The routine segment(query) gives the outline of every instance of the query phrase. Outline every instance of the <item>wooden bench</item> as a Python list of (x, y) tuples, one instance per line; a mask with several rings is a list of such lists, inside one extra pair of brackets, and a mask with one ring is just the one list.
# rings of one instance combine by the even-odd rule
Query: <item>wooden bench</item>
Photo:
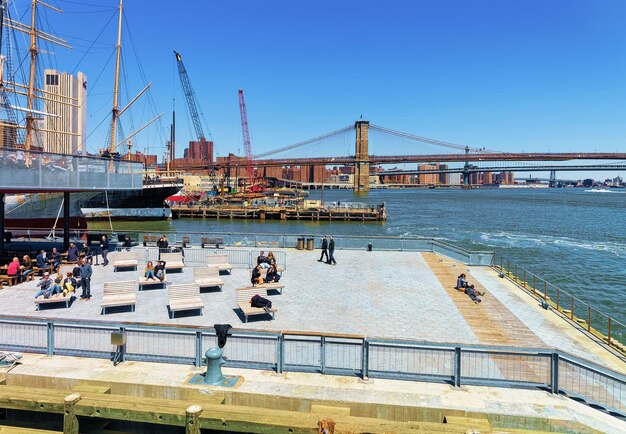
[(201, 248), (203, 248), (206, 246), (211, 245), (215, 245), (215, 248), (218, 249), (221, 247), (219, 246), (224, 244), (224, 238), (220, 237), (202, 237), (201, 240)]
[(17, 276), (0, 275), (0, 281), (8, 283), (8, 286), (11, 287), (15, 284), (17, 284)]
[(182, 270), (185, 266), (183, 259), (182, 253), (161, 253), (160, 260), (166, 262), (165, 269), (166, 271), (173, 270), (177, 270), (182, 273)]
[(156, 247), (156, 245), (158, 238), (156, 235), (144, 235), (143, 238), (143, 246), (145, 247), (149, 244), (154, 244)]
[(232, 273), (233, 266), (229, 262), (228, 255), (224, 255), (220, 254), (221, 255), (207, 255), (207, 264), (209, 268), (215, 268), (221, 271), (227, 271), (228, 273)]
[(143, 290), (145, 286), (150, 287), (150, 289), (165, 289), (167, 284), (167, 278), (166, 273), (162, 281), (157, 278), (156, 280), (149, 280), (143, 275), (139, 277), (138, 285), (139, 291)]
[(37, 299), (34, 300), (36, 310), (39, 310), (41, 304), (65, 303), (65, 307), (69, 309), (69, 304), (74, 296), (75, 298), (75, 292), (68, 292), (67, 296), (62, 293), (58, 293), (53, 295), (48, 298), (44, 298), (44, 295), (40, 295)]
[(104, 285), (103, 297), (101, 305), (102, 310), (101, 314), (106, 314), (106, 308), (124, 306), (131, 306), (133, 312), (135, 311), (137, 284), (136, 279), (131, 281), (105, 282)]
[(114, 272), (118, 271), (118, 269), (122, 268), (126, 269), (127, 268), (132, 269), (135, 271), (137, 270), (138, 262), (138, 257), (137, 252), (133, 251), (121, 251), (115, 253), (113, 265)]
[(267, 289), (261, 286), (255, 287), (236, 288), (236, 297), (238, 305), (244, 316), (244, 322), (247, 324), (248, 316), (255, 315), (271, 314), (274, 319), (277, 309), (273, 306), (268, 312), (263, 308), (251, 307), (250, 301), (254, 295), (258, 294), (260, 296), (264, 298), (268, 298)]
[(224, 284), (223, 280), (219, 276), (219, 268), (197, 267), (193, 267), (193, 275), (195, 284), (201, 288), (212, 287), (219, 287), (221, 291)]
[(199, 287), (195, 284), (179, 284), (177, 285), (170, 285), (168, 289), (169, 308), (170, 312), (170, 318), (174, 318), (175, 312), (179, 311), (194, 310), (200, 310), (200, 314), (202, 314), (202, 309), (204, 308), (204, 304), (199, 294)]

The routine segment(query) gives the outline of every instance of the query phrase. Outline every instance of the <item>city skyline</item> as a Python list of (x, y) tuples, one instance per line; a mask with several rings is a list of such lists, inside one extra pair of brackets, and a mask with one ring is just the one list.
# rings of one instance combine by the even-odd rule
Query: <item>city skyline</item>
[[(177, 158), (194, 138), (175, 69), (173, 49), (181, 52), (215, 143), (215, 155), (243, 154), (236, 89), (245, 88), (254, 154), (259, 153), (331, 131), (364, 116), (368, 120), (395, 129), (455, 143), (504, 151), (625, 151), (626, 132), (622, 121), (626, 115), (625, 59), (619, 54), (626, 41), (618, 18), (626, 9), (620, 2), (525, 2), (521, 4), (482, 2), (389, 2), (383, 7), (375, 2), (318, 2), (308, 8), (285, 1), (255, 2), (236, 1), (223, 4), (204, 2), (183, 8), (173, 8), (167, 2), (125, 2), (124, 53), (128, 83), (141, 74), (154, 83), (151, 90), (157, 111), (170, 113), (174, 96), (177, 110)], [(53, 31), (72, 42), (74, 51), (53, 50), (54, 67), (60, 71), (82, 70), (95, 82), (90, 84), (88, 124), (88, 150), (94, 152), (106, 142), (107, 122), (95, 128), (110, 109), (112, 73), (111, 51), (114, 47), (117, 0), (106, 0), (97, 5), (58, 0), (53, 3), (67, 12), (61, 16), (45, 12)], [(164, 119), (160, 130), (138, 135), (138, 149), (163, 155), (169, 119)], [(122, 106), (143, 86), (127, 83)], [(130, 61), (136, 54), (142, 61), (142, 71), (133, 74)], [(620, 173), (580, 173), (598, 179)], [(131, 121), (138, 128), (148, 117)], [(144, 112), (151, 103), (138, 102)], [(17, 5), (23, 15), (26, 6)]]

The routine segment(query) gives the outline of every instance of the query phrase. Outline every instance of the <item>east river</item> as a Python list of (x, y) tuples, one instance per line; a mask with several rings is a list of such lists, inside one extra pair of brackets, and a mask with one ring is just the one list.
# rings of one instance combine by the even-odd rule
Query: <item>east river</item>
[[(585, 191), (581, 189), (499, 189), (455, 190), (434, 189), (430, 190), (377, 190), (365, 195), (357, 195), (350, 191), (324, 191), (322, 200), (347, 202), (358, 201), (373, 204), (386, 203), (388, 220), (384, 223), (327, 222), (295, 221), (221, 220), (183, 219), (164, 222), (113, 222), (114, 230), (171, 231), (183, 234), (190, 232), (222, 232), (265, 233), (403, 236), (432, 237), (446, 240), (460, 247), (473, 250), (489, 250), (538, 275), (624, 323), (626, 318), (626, 190), (612, 190), (606, 193)], [(109, 228), (108, 222), (89, 223), (90, 228)], [(309, 199), (319, 199), (322, 192), (312, 191)]]

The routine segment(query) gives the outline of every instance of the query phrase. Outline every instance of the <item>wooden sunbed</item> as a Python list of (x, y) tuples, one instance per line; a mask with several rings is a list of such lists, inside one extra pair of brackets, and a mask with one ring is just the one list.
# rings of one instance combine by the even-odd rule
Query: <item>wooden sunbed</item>
[(3, 282), (7, 282), (9, 287), (14, 286), (12, 285), (17, 284), (17, 280), (18, 280), (17, 276), (0, 275), (0, 281)]
[(121, 251), (115, 253), (113, 264), (114, 272), (121, 268), (137, 270), (138, 262), (138, 257), (137, 252), (131, 251)]
[(74, 296), (75, 296), (75, 292), (68, 292), (68, 294), (64, 296), (63, 293), (58, 293), (48, 298), (44, 298), (44, 295), (40, 295), (35, 301), (36, 310), (39, 310), (41, 304), (65, 303), (65, 307), (69, 309), (69, 304)]
[(207, 255), (207, 264), (209, 268), (216, 268), (220, 271), (227, 271), (228, 273), (232, 273), (233, 266), (229, 262), (228, 255), (224, 255), (220, 254), (221, 255)]
[(224, 284), (223, 280), (219, 276), (219, 268), (199, 267), (193, 267), (193, 273), (194, 281), (196, 285), (201, 288), (212, 287), (219, 287), (221, 291)]
[[(267, 289), (272, 289), (278, 291), (281, 295), (284, 288), (284, 284), (280, 282), (270, 282), (272, 283), (256, 284), (253, 286), (258, 287), (263, 287)], [(267, 275), (267, 269), (262, 268), (260, 271), (261, 277), (265, 279)], [(251, 278), (252, 273), (252, 269), (250, 275)]]
[(133, 312), (135, 311), (137, 284), (136, 279), (131, 281), (108, 282), (104, 283), (103, 299), (101, 304), (102, 314), (106, 314), (106, 308), (124, 306), (131, 306)]
[(182, 270), (185, 266), (183, 259), (182, 253), (161, 253), (160, 258), (161, 261), (165, 261), (166, 263), (165, 267), (166, 271), (177, 270), (182, 273)]
[(143, 275), (139, 277), (138, 286), (140, 292), (146, 287), (150, 287), (150, 289), (165, 289), (167, 282), (167, 278), (166, 273), (162, 281), (157, 278), (155, 280), (147, 279)]
[(170, 285), (168, 291), (170, 318), (174, 318), (175, 312), (189, 310), (200, 310), (200, 314), (202, 314), (202, 309), (204, 308), (204, 304), (199, 294), (199, 287), (195, 284), (180, 284), (176, 285)]
[(244, 316), (244, 322), (246, 322), (247, 324), (248, 316), (255, 315), (271, 314), (273, 319), (277, 310), (274, 306), (269, 310), (269, 312), (262, 308), (252, 307), (250, 301), (253, 296), (257, 294), (264, 298), (268, 298), (267, 289), (260, 285), (256, 287), (237, 288), (235, 292), (236, 292), (237, 303)]

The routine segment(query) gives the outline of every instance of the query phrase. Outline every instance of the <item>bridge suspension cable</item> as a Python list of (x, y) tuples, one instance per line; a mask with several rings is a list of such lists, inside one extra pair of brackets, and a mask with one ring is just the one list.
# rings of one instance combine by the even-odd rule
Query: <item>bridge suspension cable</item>
[(335, 131), (300, 142), (287, 146), (283, 147), (270, 151), (258, 154), (252, 156), (253, 159), (257, 159), (268, 156), (291, 150), (324, 140), (332, 137), (338, 135), (346, 133), (347, 131), (354, 130), (354, 125), (351, 125)]
[(416, 141), (457, 150), (466, 150), (479, 153), (501, 153), (498, 151), (488, 150), (484, 148), (477, 148), (466, 146), (429, 138), (418, 136), (412, 134), (396, 131), (376, 125), (370, 123), (369, 127), (370, 129), (405, 139), (408, 139)]

